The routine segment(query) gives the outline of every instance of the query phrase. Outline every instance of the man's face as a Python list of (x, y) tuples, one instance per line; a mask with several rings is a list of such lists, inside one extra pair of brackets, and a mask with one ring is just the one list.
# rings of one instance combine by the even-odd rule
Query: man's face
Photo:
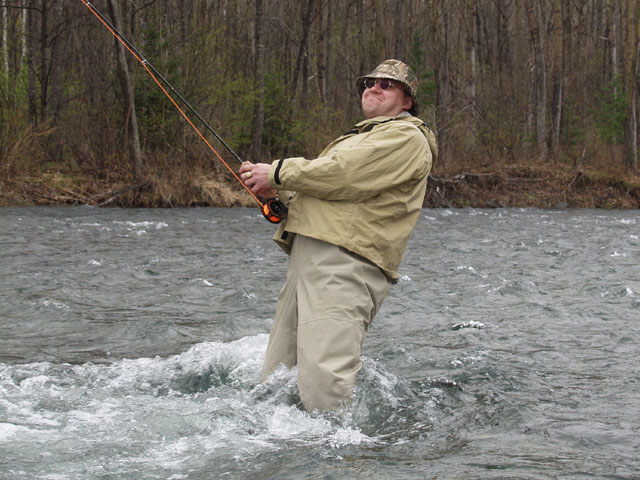
[(361, 102), (364, 115), (367, 119), (379, 116), (396, 116), (406, 110), (410, 110), (412, 103), (411, 98), (405, 94), (401, 84), (393, 80), (382, 79), (384, 83), (389, 82), (389, 86), (386, 90), (381, 88), (381, 79), (366, 79), (370, 85), (375, 80), (375, 85), (369, 88), (365, 88), (362, 94)]

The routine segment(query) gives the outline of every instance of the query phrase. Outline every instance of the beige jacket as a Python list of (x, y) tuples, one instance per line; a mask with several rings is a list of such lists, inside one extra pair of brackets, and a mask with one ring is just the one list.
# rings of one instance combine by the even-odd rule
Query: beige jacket
[(340, 246), (369, 260), (380, 267), (393, 282), (398, 281), (398, 269), (408, 241), (417, 221), (423, 204), (428, 174), (437, 155), (435, 135), (420, 119), (412, 116), (378, 117), (360, 122), (353, 129), (328, 145), (318, 158), (311, 160), (299, 157), (276, 161), (272, 165), (269, 177), (270, 183), (279, 190), (280, 199), (289, 204), (288, 217), (276, 232), (274, 239), (288, 254), (294, 234), (304, 235)]

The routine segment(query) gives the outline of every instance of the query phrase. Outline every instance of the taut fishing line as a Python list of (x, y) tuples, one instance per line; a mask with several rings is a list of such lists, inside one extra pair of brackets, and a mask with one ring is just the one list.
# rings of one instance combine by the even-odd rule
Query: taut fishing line
[(167, 88), (171, 91), (224, 147), (242, 164), (242, 160), (236, 153), (213, 129), (198, 113), (136, 48), (120, 33), (106, 17), (89, 2), (85, 0), (80, 0), (141, 64), (179, 112), (197, 133), (216, 156), (260, 206), (263, 215), (270, 223), (280, 223), (287, 215), (287, 207), (278, 198), (271, 198), (261, 201), (249, 188), (216, 150), (179, 105), (167, 90)]

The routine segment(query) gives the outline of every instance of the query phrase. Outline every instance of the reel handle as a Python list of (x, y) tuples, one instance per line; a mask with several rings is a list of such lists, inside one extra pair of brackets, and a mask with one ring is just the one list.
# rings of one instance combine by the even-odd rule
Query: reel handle
[(261, 208), (262, 213), (265, 218), (270, 222), (275, 224), (279, 223), (287, 217), (288, 208), (282, 201), (276, 198), (268, 198), (264, 203)]

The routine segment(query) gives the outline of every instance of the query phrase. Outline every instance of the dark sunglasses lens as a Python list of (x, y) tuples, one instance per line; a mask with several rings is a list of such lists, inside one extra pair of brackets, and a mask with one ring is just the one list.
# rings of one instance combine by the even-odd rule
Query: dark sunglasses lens
[(377, 80), (372, 78), (366, 78), (363, 83), (365, 88), (372, 88), (377, 84), (375, 83), (379, 82), (379, 85), (382, 90), (386, 90), (392, 86), (391, 81), (388, 79), (381, 79)]

